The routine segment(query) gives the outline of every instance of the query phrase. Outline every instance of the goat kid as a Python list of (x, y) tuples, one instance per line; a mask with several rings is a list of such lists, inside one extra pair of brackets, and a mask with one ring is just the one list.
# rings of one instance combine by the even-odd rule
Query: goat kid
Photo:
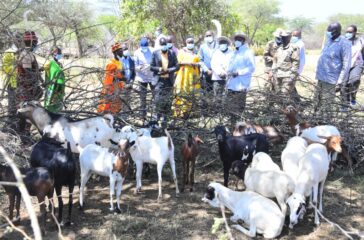
[(193, 190), (194, 180), (194, 175), (195, 165), (196, 159), (200, 151), (200, 144), (203, 144), (203, 142), (199, 137), (198, 135), (194, 137), (193, 138), (191, 134), (189, 134), (186, 141), (182, 144), (181, 151), (183, 159), (183, 181), (182, 183), (181, 192), (184, 192), (185, 184), (190, 184), (190, 192), (194, 191)]
[[(122, 185), (124, 181), (126, 176), (129, 163), (129, 150), (130, 146), (128, 141), (121, 140), (119, 144), (119, 148), (116, 154), (112, 153), (107, 149), (94, 144), (89, 144), (81, 151), (80, 158), (81, 178), (80, 193), (79, 202), (81, 211), (84, 205), (84, 188), (92, 173), (97, 174), (101, 176), (108, 176), (110, 183), (110, 211), (114, 211), (121, 214), (120, 205), (120, 197), (122, 190)], [(114, 210), (113, 197), (115, 190), (116, 185), (116, 194), (117, 206)]]
[(237, 122), (234, 128), (232, 136), (239, 136), (248, 135), (254, 133), (258, 133), (266, 135), (270, 142), (274, 144), (281, 143), (284, 139), (284, 138), (277, 128), (273, 126), (264, 126), (250, 123), (242, 122)]
[(251, 191), (239, 192), (231, 190), (218, 183), (211, 182), (208, 187), (202, 201), (208, 203), (213, 207), (218, 208), (222, 205), (228, 208), (232, 211), (233, 215), (230, 220), (235, 223), (239, 220), (241, 220), (249, 226), (249, 230), (237, 224), (231, 226), (240, 231), (250, 237), (255, 237), (257, 233), (259, 234), (263, 234), (264, 238), (275, 238), (280, 235), (284, 224), (284, 216), (277, 205), (271, 200)]

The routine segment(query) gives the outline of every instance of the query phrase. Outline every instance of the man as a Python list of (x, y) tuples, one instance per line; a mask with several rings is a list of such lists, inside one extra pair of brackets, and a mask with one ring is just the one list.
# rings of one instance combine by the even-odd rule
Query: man
[[(41, 86), (43, 82), (39, 69), (39, 66), (34, 53), (37, 47), (38, 39), (34, 31), (26, 31), (23, 36), (23, 39), (25, 48), (21, 51), (19, 55), (19, 59), (17, 63), (17, 81), (16, 96), (18, 108), (21, 102), (25, 101), (38, 100), (42, 97), (43, 93)], [(22, 141), (26, 143), (29, 140), (31, 123), (27, 123), (25, 119), (21, 118), (18, 123), (18, 132), (21, 136)]]
[(282, 44), (281, 33), (283, 30), (279, 27), (272, 35), (276, 38), (273, 40), (268, 42), (265, 48), (263, 55), (263, 57), (265, 65), (265, 73), (267, 77), (267, 81), (265, 84), (265, 88), (268, 90), (275, 90), (275, 78), (272, 71), (273, 59), (274, 58), (277, 51), (278, 47)]
[(168, 49), (173, 52), (177, 57), (178, 55), (178, 49), (174, 46), (173, 41), (173, 36), (169, 35), (166, 38)]
[(136, 50), (134, 54), (136, 74), (136, 78), (135, 78), (139, 85), (138, 89), (139, 89), (141, 109), (141, 114), (145, 123), (146, 121), (147, 107), (146, 103), (146, 99), (148, 88), (148, 84), (151, 91), (155, 90), (154, 89), (153, 80), (153, 73), (150, 69), (150, 65), (152, 61), (152, 57), (153, 49), (149, 45), (147, 38), (143, 37), (140, 41), (140, 48)]
[(175, 55), (168, 49), (167, 42), (165, 38), (159, 39), (160, 49), (154, 51), (152, 56), (152, 60), (151, 64), (150, 69), (158, 79), (155, 88), (155, 112), (157, 112), (157, 120), (162, 117), (162, 125), (166, 126), (167, 121), (167, 117), (170, 113), (171, 105), (171, 93), (173, 88), (175, 72), (178, 71), (179, 67), (177, 59)]
[(244, 33), (239, 33), (234, 35), (234, 42), (235, 50), (232, 54), (227, 70), (229, 78), (226, 83), (227, 93), (227, 99), (232, 105), (230, 116), (231, 125), (234, 126), (238, 118), (245, 109), (246, 99), (246, 94), (250, 87), (252, 75), (255, 70), (255, 59), (253, 51), (249, 49), (246, 43), (246, 37)]
[(126, 78), (124, 76), (122, 69), (122, 63), (118, 60), (123, 57), (123, 52), (122, 47), (120, 43), (115, 43), (111, 48), (114, 57), (110, 60), (106, 66), (105, 75), (103, 82), (103, 88), (101, 94), (101, 98), (97, 110), (98, 113), (107, 113), (116, 114), (120, 112), (122, 107), (122, 102), (120, 96), (119, 96), (123, 89), (124, 89), (125, 85)]
[(291, 33), (286, 31), (281, 31), (282, 44), (278, 48), (275, 57), (273, 61), (273, 66), (272, 70), (274, 75), (276, 76), (277, 84), (277, 91), (281, 93), (283, 97), (288, 96), (288, 102), (284, 100), (283, 104), (293, 104), (297, 98), (295, 90), (295, 84), (297, 79), (300, 59), (299, 58), (299, 48), (295, 45), (290, 43), (291, 39)]
[[(330, 107), (335, 101), (335, 86), (344, 82), (347, 78), (350, 69), (351, 63), (351, 46), (350, 42), (341, 35), (341, 27), (340, 23), (333, 23), (328, 26), (326, 34), (327, 40), (322, 51), (318, 61), (316, 73), (316, 78), (318, 81), (316, 93), (317, 105), (316, 110), (320, 109), (322, 105), (323, 106)], [(332, 112), (331, 108), (328, 112)]]
[(214, 53), (211, 60), (212, 75), (213, 89), (215, 99), (220, 98), (221, 99), (225, 91), (225, 88), (226, 80), (228, 76), (227, 70), (230, 59), (232, 52), (233, 51), (229, 49), (230, 44), (231, 44), (230, 40), (226, 37), (223, 36), (217, 39), (219, 47)]
[[(292, 32), (292, 34), (291, 43), (295, 44), (299, 49), (300, 53), (299, 57), (300, 61), (299, 62), (299, 66), (297, 80), (299, 80), (299, 78), (303, 71), (305, 63), (305, 45), (303, 41), (302, 40), (302, 35), (301, 31), (297, 30), (296, 30)], [(300, 102), (300, 97), (297, 91), (297, 90), (296, 86), (294, 89), (296, 100), (295, 98), (295, 102)]]
[(155, 32), (155, 37), (156, 37), (154, 45), (154, 50), (159, 50), (160, 48), (160, 39), (162, 38), (166, 38), (166, 36), (162, 34), (162, 27), (160, 26), (158, 27), (157, 28)]
[(136, 75), (135, 69), (135, 65), (134, 60), (130, 57), (130, 53), (129, 52), (128, 47), (126, 44), (122, 44), (122, 46), (123, 56), (119, 59), (122, 63), (122, 68), (124, 72), (124, 75), (126, 79), (126, 85), (127, 89), (129, 85), (130, 88), (134, 80)]
[(215, 39), (214, 33), (210, 30), (206, 31), (204, 40), (205, 42), (200, 48), (199, 53), (199, 57), (201, 65), (202, 71), (202, 89), (208, 92), (212, 90), (212, 78), (211, 59), (214, 52), (218, 47), (218, 45)]
[(362, 72), (363, 72), (364, 64), (363, 58), (364, 54), (364, 40), (357, 37), (357, 26), (351, 24), (346, 31), (345, 38), (349, 40), (351, 44), (351, 52), (352, 56), (351, 60), (351, 64), (347, 80), (344, 82), (341, 93), (345, 105), (349, 105), (355, 108), (356, 104), (356, 95), (360, 85), (360, 80)]

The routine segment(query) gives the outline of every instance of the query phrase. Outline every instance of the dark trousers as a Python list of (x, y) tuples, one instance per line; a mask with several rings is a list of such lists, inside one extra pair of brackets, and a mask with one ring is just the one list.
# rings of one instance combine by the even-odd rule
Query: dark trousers
[[(140, 105), (142, 118), (144, 119), (146, 118), (147, 110), (147, 102), (146, 102), (148, 90), (148, 85), (151, 90), (153, 95), (154, 95), (153, 90), (154, 92), (155, 86), (153, 86), (151, 82), (139, 82), (139, 87), (138, 87), (140, 98)], [(154, 99), (154, 96), (153, 97)]]
[(344, 86), (341, 89), (341, 93), (342, 101), (347, 104), (356, 104), (356, 95), (360, 85), (360, 81), (361, 75), (363, 71), (363, 66), (359, 65), (357, 65), (350, 69), (348, 79), (348, 83)]
[(247, 92), (245, 91), (236, 91), (228, 90), (226, 97), (226, 100), (225, 100), (227, 108), (229, 112), (231, 126), (234, 126), (238, 120), (239, 121), (241, 119), (241, 115), (245, 108), (246, 104), (246, 98)]
[(207, 74), (207, 72), (203, 72), (202, 75), (201, 88), (206, 92), (211, 92), (213, 89), (213, 82), (211, 78), (212, 76)]
[(171, 110), (172, 94), (173, 88), (173, 84), (170, 78), (165, 78), (159, 77), (159, 78), (154, 90), (155, 94), (154, 101), (155, 111), (157, 114), (158, 118), (163, 117), (166, 119), (170, 114)]

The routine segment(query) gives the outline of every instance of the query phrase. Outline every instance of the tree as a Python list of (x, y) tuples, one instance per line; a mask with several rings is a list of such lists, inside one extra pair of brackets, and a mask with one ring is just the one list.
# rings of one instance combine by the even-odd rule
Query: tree
[(335, 22), (340, 22), (344, 32), (348, 26), (353, 24), (357, 26), (358, 27), (358, 31), (363, 32), (364, 32), (364, 14), (336, 14), (329, 17), (329, 21), (330, 23)]
[(292, 30), (299, 30), (299, 31), (308, 33), (313, 31), (313, 24), (314, 22), (312, 18), (308, 18), (301, 16), (297, 16), (289, 21), (288, 24), (289, 28)]

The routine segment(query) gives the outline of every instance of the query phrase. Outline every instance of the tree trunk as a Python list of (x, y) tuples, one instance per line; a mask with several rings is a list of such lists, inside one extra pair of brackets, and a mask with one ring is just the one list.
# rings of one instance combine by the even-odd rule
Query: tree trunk
[(82, 43), (82, 36), (81, 38), (80, 33), (78, 29), (77, 25), (74, 25), (74, 31), (76, 36), (78, 47), (79, 53), (79, 57), (82, 57), (84, 54)]

